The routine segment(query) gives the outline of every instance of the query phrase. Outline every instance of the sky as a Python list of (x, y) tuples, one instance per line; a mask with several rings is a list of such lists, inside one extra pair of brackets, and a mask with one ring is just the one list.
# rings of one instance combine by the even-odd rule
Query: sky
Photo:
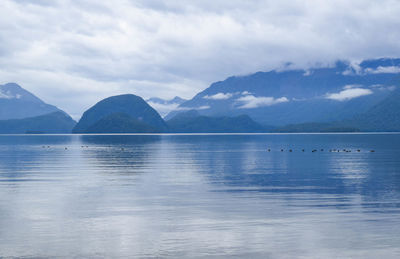
[(172, 98), (176, 96), (190, 98), (213, 82), (223, 80), (228, 76), (241, 75), (281, 68), (290, 63), (293, 68), (305, 68), (329, 65), (340, 59), (358, 62), (364, 59), (384, 57), (400, 57), (400, 0), (266, 0), (262, 1), (216, 0), (183, 1), (175, 0), (116, 0), (110, 1), (88, 0), (0, 0), (0, 84), (14, 81), (46, 102), (57, 106), (78, 119), (85, 110), (103, 98), (114, 95), (128, 93), (139, 95), (146, 99), (151, 97)]

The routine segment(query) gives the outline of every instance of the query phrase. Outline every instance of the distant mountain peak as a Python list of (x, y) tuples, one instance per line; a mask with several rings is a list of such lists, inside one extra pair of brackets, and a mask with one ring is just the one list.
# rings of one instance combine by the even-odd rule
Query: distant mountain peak
[(3, 85), (3, 86), (7, 87), (11, 87), (21, 89), (23, 89), (21, 86), (16, 83), (12, 82), (10, 82)]
[(57, 107), (47, 104), (33, 94), (26, 90), (16, 83), (7, 83), (0, 86), (0, 120), (13, 119), (20, 119), (38, 116), (46, 114), (57, 111), (61, 111)]
[(171, 102), (176, 103), (183, 103), (184, 101), (188, 101), (187, 100), (182, 98), (178, 96), (175, 96), (171, 101)]
[(24, 96), (30, 94), (30, 93), (25, 90), (17, 84), (15, 83), (8, 83), (4, 85), (0, 85), (0, 98), (3, 99), (20, 99)]

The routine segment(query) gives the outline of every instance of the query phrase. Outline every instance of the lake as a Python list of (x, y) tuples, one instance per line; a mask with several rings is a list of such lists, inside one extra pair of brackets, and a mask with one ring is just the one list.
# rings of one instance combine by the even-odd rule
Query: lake
[(0, 136), (0, 257), (161, 257), (209, 258), (218, 257), (261, 258), (400, 258), (400, 134), (296, 134), (234, 135), (40, 135)]

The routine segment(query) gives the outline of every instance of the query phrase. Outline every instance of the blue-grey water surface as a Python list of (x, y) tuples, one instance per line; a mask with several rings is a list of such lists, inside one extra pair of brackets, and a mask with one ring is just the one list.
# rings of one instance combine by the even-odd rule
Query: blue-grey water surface
[[(119, 257), (178, 257), (303, 258), (400, 258), (400, 134), (289, 134), (284, 135), (137, 135), (81, 136), (77, 135), (51, 136), (42, 135), (0, 136), (0, 257)], [(340, 152), (329, 152), (339, 148)]]

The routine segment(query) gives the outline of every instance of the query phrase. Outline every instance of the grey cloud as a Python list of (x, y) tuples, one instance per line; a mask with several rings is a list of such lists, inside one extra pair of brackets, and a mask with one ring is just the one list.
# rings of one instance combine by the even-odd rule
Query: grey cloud
[(22, 4), (25, 5), (37, 5), (47, 7), (55, 6), (59, 3), (58, 2), (57, 0), (12, 0), (16, 3)]
[(368, 58), (397, 56), (400, 51), (400, 16), (400, 2), (391, 0), (375, 1), (356, 0), (274, 1), (205, 0), (201, 1), (117, 0), (113, 1), (75, 0), (42, 1), (3, 0), (0, 4), (0, 77), (2, 82), (16, 81), (45, 100), (58, 105), (72, 114), (81, 114), (92, 102), (108, 95), (128, 92), (147, 97), (157, 96), (167, 98), (177, 95), (189, 98), (213, 82), (231, 75), (241, 75), (283, 67), (288, 62), (292, 62), (291, 68), (308, 68), (317, 65), (333, 64), (337, 59), (356, 61)]

